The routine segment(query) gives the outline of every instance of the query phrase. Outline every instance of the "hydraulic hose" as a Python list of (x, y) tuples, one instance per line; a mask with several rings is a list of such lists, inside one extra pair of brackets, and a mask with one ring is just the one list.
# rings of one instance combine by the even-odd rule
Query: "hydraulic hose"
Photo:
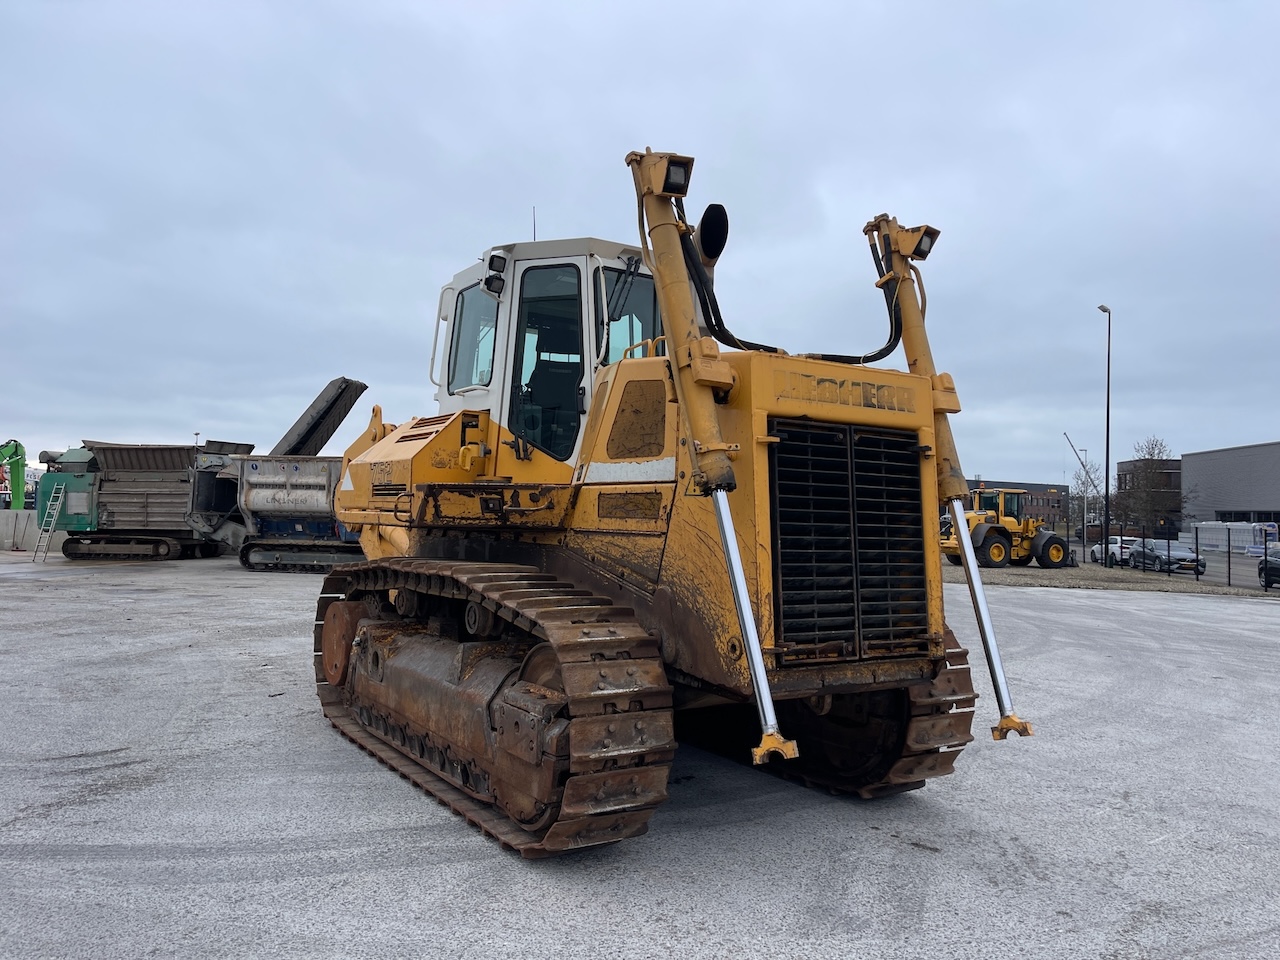
[[(890, 333), (888, 341), (879, 349), (868, 354), (860, 356), (852, 356), (820, 354), (820, 359), (854, 365), (876, 362), (890, 355), (899, 346), (902, 335), (902, 319), (901, 310), (898, 300), (898, 280), (890, 280), (884, 283), (883, 288), (890, 321)], [(876, 267), (878, 277), (883, 278), (886, 274), (884, 263), (873, 237), (869, 237), (870, 250)]]
[[(713, 286), (690, 235), (682, 232), (680, 242), (700, 308), (710, 333), (717, 341), (732, 348), (777, 353), (779, 348), (737, 338), (725, 325), (714, 292)], [(879, 361), (893, 353), (900, 344), (902, 335), (902, 320), (901, 309), (897, 299), (898, 281), (890, 280), (884, 284), (884, 293), (890, 321), (889, 339), (882, 347), (868, 354), (857, 356), (830, 354), (816, 354), (817, 359), (851, 365), (860, 365)], [(870, 246), (878, 277), (885, 277), (884, 262), (872, 238)], [(677, 207), (683, 220), (683, 205), (677, 202)]]
[(713, 337), (720, 342), (733, 348), (774, 353), (780, 352), (776, 347), (739, 339), (726, 328), (706, 270), (689, 234), (681, 233), (681, 246), (688, 269), (693, 279), (693, 286), (704, 318)]

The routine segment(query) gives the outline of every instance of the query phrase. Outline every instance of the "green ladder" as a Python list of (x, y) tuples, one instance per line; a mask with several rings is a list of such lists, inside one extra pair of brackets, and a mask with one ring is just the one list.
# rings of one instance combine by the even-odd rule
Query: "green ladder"
[(33, 562), (40, 558), (42, 549), (46, 560), (49, 547), (63, 502), (66, 483), (58, 482), (53, 487), (47, 506), (45, 516), (41, 524), (39, 537), (32, 558)]

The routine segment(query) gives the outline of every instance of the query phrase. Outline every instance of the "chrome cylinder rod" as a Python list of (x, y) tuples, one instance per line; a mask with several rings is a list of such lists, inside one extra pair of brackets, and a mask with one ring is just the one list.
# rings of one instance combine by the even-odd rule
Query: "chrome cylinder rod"
[(779, 732), (762, 650), (754, 617), (726, 490), (714, 490), (711, 495), (724, 551), (744, 647), (748, 660), (762, 731), (761, 744), (752, 750), (753, 760), (756, 764), (765, 763), (771, 753), (786, 759), (798, 756), (798, 748), (794, 741), (783, 738)]
[(1001, 718), (1000, 722), (992, 729), (993, 739), (1004, 740), (1011, 731), (1025, 737), (1033, 734), (1030, 724), (1018, 718), (1014, 711), (980, 575), (975, 551), (968, 533), (969, 529), (965, 519), (965, 505), (959, 498), (950, 500), (949, 507), (953, 529), (960, 548), (967, 581)]

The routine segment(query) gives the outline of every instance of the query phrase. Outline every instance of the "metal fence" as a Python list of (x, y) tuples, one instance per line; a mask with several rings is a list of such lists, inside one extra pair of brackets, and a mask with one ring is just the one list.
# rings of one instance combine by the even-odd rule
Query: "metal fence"
[[(1259, 586), (1267, 593), (1274, 587), (1280, 587), (1280, 545), (1272, 539), (1260, 544), (1245, 531), (1224, 530), (1225, 542), (1213, 542), (1208, 549), (1202, 551), (1199, 528), (1195, 529), (1192, 547), (1177, 540), (1150, 535), (1147, 527), (1141, 526), (1133, 544), (1121, 546), (1119, 563), (1141, 571), (1161, 573), (1171, 577), (1176, 573), (1192, 572), (1198, 582), (1203, 578), (1230, 586)], [(1108, 566), (1114, 565), (1108, 546), (1102, 545), (1099, 550), (1101, 561)], [(1118, 526), (1114, 535), (1130, 539), (1131, 533), (1121, 534)], [(1089, 558), (1089, 543), (1083, 543), (1084, 557)], [(1146, 541), (1152, 541), (1154, 549), (1146, 547)], [(1133, 548), (1142, 544), (1135, 553)]]
[[(1264, 591), (1268, 593), (1273, 585), (1280, 586), (1280, 549), (1275, 541), (1265, 541), (1260, 545), (1251, 537), (1248, 543), (1240, 543), (1244, 536), (1244, 531), (1237, 531), (1237, 542), (1233, 544), (1233, 531), (1229, 528), (1225, 532), (1225, 547), (1226, 579), (1228, 585), (1237, 585), (1233, 580), (1249, 583), (1255, 578)], [(1195, 533), (1196, 553), (1200, 554), (1200, 530), (1196, 528)], [(1260, 549), (1260, 556), (1252, 553), (1255, 548)], [(1233, 572), (1233, 557), (1236, 561)]]

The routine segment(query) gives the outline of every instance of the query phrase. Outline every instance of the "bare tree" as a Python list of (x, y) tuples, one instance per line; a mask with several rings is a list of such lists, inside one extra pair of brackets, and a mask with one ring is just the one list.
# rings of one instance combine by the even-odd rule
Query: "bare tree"
[(1163, 527), (1172, 533), (1184, 502), (1179, 482), (1180, 465), (1165, 442), (1156, 436), (1150, 436), (1134, 444), (1134, 456), (1122, 472), (1118, 466), (1114, 484), (1115, 493), (1112, 498), (1112, 516), (1121, 523), (1143, 528), (1154, 534)]
[[(1103, 492), (1102, 479), (1103, 473), (1101, 465), (1085, 457), (1082, 466), (1078, 466), (1072, 478), (1071, 499), (1072, 518), (1082, 518), (1100, 515), (1103, 507)], [(1086, 526), (1088, 520), (1081, 520)], [(1086, 536), (1088, 531), (1082, 531)]]

